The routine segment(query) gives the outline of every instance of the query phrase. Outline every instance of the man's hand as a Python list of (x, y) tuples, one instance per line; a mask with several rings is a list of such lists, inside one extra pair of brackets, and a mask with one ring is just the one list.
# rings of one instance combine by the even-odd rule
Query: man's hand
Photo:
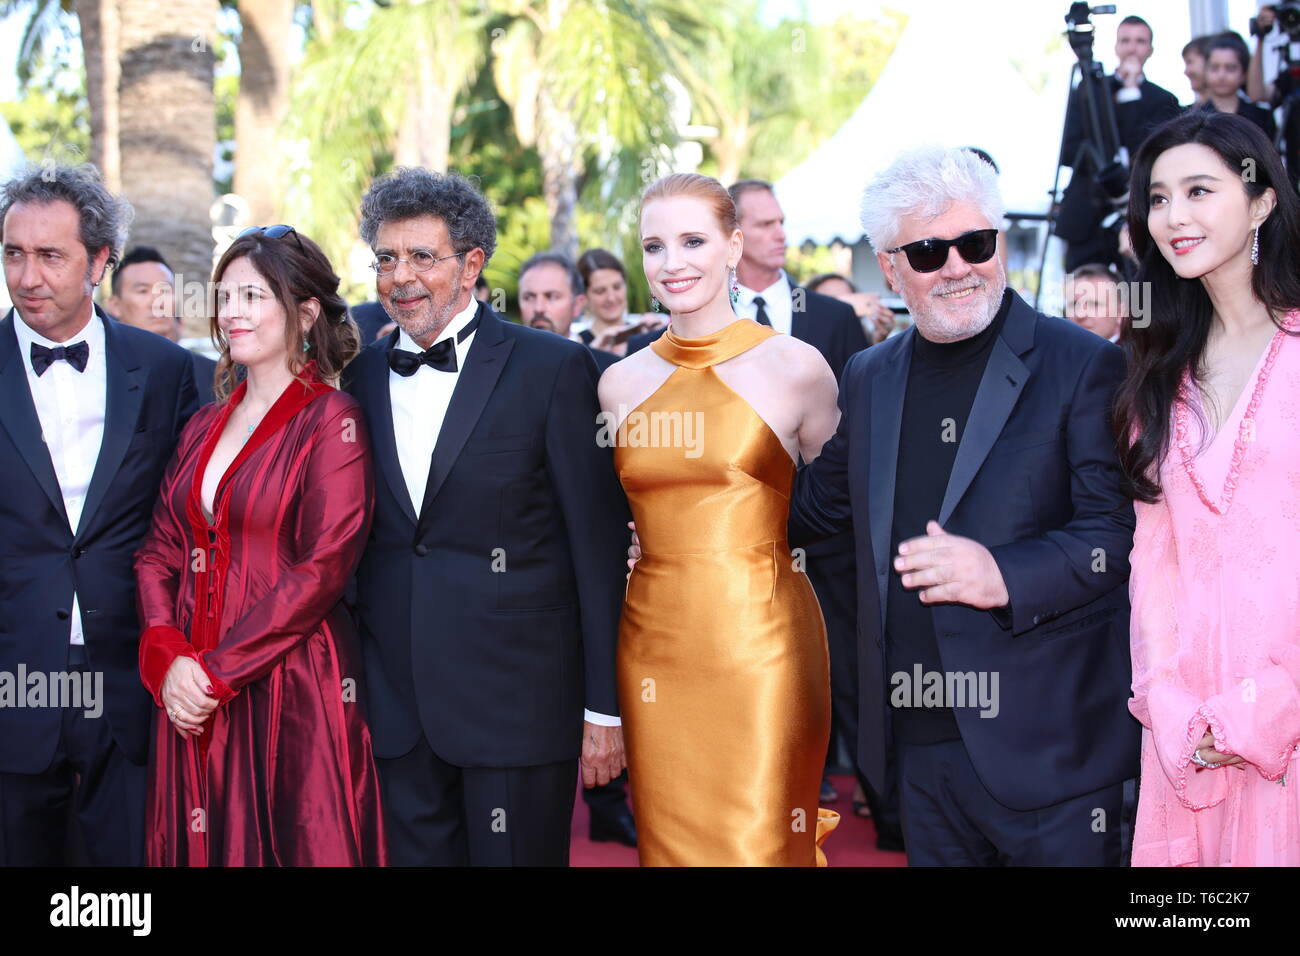
[(628, 527), (632, 530), (631, 543), (628, 549), (628, 557), (629, 577), (637, 562), (642, 556), (639, 541), (634, 522), (628, 522)]
[(607, 784), (621, 773), (626, 765), (622, 730), (621, 726), (605, 726), (584, 722), (583, 743), (580, 764), (584, 788)]
[(910, 539), (899, 544), (899, 553), (894, 562), (895, 570), (902, 574), (902, 584), (909, 589), (921, 589), (919, 599), (924, 604), (957, 603), (980, 609), (1001, 608), (1009, 602), (1009, 596), (1000, 570), (988, 549), (976, 541), (946, 533), (936, 520), (927, 523), (927, 536)]
[(1142, 72), (1142, 63), (1136, 56), (1131, 56), (1124, 59), (1116, 70), (1116, 74), (1121, 80), (1124, 87), (1129, 88), (1137, 88), (1139, 78)]

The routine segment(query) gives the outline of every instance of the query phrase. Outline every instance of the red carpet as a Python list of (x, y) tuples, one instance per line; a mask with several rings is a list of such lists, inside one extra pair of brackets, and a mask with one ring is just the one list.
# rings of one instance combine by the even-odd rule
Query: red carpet
[[(841, 813), (841, 823), (827, 839), (824, 848), (830, 866), (850, 867), (873, 866), (906, 866), (905, 854), (878, 851), (875, 847), (875, 830), (870, 819), (857, 818), (852, 811), (851, 797), (854, 784), (853, 778), (847, 775), (832, 777), (832, 782), (841, 795), (838, 801), (826, 806)], [(581, 785), (575, 806), (571, 845), (571, 865), (585, 867), (637, 866), (636, 850), (613, 842), (593, 843), (588, 838), (588, 808), (581, 798)]]

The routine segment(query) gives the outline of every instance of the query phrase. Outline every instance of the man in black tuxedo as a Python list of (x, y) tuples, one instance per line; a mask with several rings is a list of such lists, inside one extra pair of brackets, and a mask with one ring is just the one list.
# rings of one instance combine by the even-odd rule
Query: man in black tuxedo
[[(150, 522), (160, 482), (182, 427), (197, 406), (190, 354), (159, 336), (118, 323), (94, 307), (92, 293), (120, 248), (130, 208), (109, 194), (91, 167), (34, 168), (6, 184), (0, 202), (6, 284), (15, 306), (0, 323), (0, 464), (7, 484), (0, 498), (0, 541), (4, 542), (0, 588), (0, 671), (25, 702), (0, 694), (0, 858), (4, 865), (137, 865), (142, 861), (145, 783), (153, 703), (140, 681), (133, 556)], [(34, 675), (51, 687), (80, 685), (84, 694), (33, 706)]]
[[(582, 312), (586, 301), (584, 280), (576, 265), (564, 254), (552, 251), (544, 251), (533, 255), (522, 264), (518, 277), (518, 297), (523, 325), (552, 332), (570, 339), (572, 323)], [(583, 789), (583, 798), (589, 810), (589, 838), (596, 842), (618, 842), (628, 846), (636, 846), (635, 822), (627, 804), (626, 784), (627, 776), (625, 771), (606, 784)], [(622, 356), (587, 345), (601, 373)]]
[[(1080, 151), (1087, 140), (1085, 133), (1086, 114), (1077, 87), (1067, 106), (1060, 165), (1073, 168), (1073, 176), (1064, 193), (1054, 232), (1067, 242), (1065, 269), (1069, 272), (1088, 262), (1119, 263), (1115, 233), (1102, 230), (1103, 219), (1116, 213), (1094, 180), (1094, 175), (1115, 157), (1088, 155)], [(1153, 129), (1182, 111), (1175, 95), (1145, 78), (1143, 68), (1153, 51), (1153, 33), (1148, 23), (1139, 16), (1126, 16), (1118, 26), (1115, 52), (1120, 66), (1105, 82), (1113, 98), (1113, 112), (1126, 166)]]
[(357, 606), (370, 692), (369, 717), (381, 780), (391, 862), (400, 865), (566, 865), (577, 770), (587, 786), (606, 783), (624, 767), (615, 685), (615, 652), (625, 570), (622, 554), (629, 512), (613, 468), (612, 451), (597, 444), (597, 368), (587, 348), (561, 337), (511, 324), (471, 295), (477, 277), (495, 249), (495, 220), (483, 197), (463, 178), (416, 169), (399, 169), (373, 183), (362, 204), (362, 234), (376, 254), (378, 297), (399, 330), (368, 348), (350, 367), (348, 389), (365, 407), (379, 476), (372, 532), (357, 575)]
[[(107, 311), (122, 323), (161, 335), (178, 344), (181, 336), (181, 321), (175, 307), (174, 273), (159, 251), (153, 247), (140, 245), (129, 249), (112, 271), (110, 282), (111, 295), (106, 304)], [(214, 401), (216, 361), (196, 352), (191, 352), (200, 405)]]
[(1044, 864), (1119, 865), (1123, 782), (1137, 775), (1139, 728), (1127, 711), (1130, 682), (1126, 577), (1135, 515), (1123, 492), (1108, 412), (1125, 367), (1121, 349), (1070, 323), (1038, 314), (1007, 288), (1000, 248), (1002, 207), (993, 170), (964, 150), (926, 149), (906, 154), (868, 186), (862, 207), (865, 230), (888, 280), (908, 305), (916, 326), (851, 360), (842, 377), (838, 431), (796, 481), (791, 540), (853, 530), (859, 559), (860, 762), (873, 782), (883, 779), (889, 742), (897, 743), (904, 834), (910, 863), (945, 865)]

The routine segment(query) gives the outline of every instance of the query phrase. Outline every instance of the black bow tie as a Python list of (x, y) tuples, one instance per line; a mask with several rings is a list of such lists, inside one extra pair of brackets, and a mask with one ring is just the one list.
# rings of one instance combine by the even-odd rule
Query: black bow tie
[(436, 370), (447, 372), (456, 372), (458, 368), (453, 339), (449, 338), (437, 343), (421, 353), (417, 353), (395, 348), (388, 352), (388, 362), (391, 369), (398, 374), (407, 377), (415, 374), (421, 365), (427, 365)]
[(424, 351), (417, 353), (395, 348), (389, 350), (387, 356), (390, 369), (403, 377), (414, 375), (422, 365), (427, 365), (436, 370), (451, 373), (457, 372), (458, 366), (455, 349), (455, 344), (465, 340), (478, 326), (478, 314), (458, 334), (455, 339), (449, 338), (443, 339)]
[(43, 375), (52, 363), (59, 360), (66, 360), (77, 372), (83, 372), (87, 364), (89, 355), (89, 343), (83, 340), (70, 346), (64, 347), (47, 348), (36, 343), (31, 343), (31, 364), (38, 377)]

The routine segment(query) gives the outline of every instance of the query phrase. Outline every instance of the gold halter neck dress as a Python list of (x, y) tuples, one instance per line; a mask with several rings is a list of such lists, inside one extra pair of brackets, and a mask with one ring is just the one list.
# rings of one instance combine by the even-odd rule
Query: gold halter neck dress
[(638, 530), (643, 554), (630, 577), (620, 626), (618, 680), (641, 865), (703, 865), (824, 866), (819, 843), (838, 821), (838, 814), (817, 808), (830, 725), (830, 684), (824, 623), (812, 587), (787, 542), (787, 518), (796, 465), (769, 425), (713, 369), (779, 333), (743, 318), (704, 338), (681, 338), (670, 329), (650, 347), (677, 368), (649, 398), (625, 417), (616, 443), (615, 460)]

